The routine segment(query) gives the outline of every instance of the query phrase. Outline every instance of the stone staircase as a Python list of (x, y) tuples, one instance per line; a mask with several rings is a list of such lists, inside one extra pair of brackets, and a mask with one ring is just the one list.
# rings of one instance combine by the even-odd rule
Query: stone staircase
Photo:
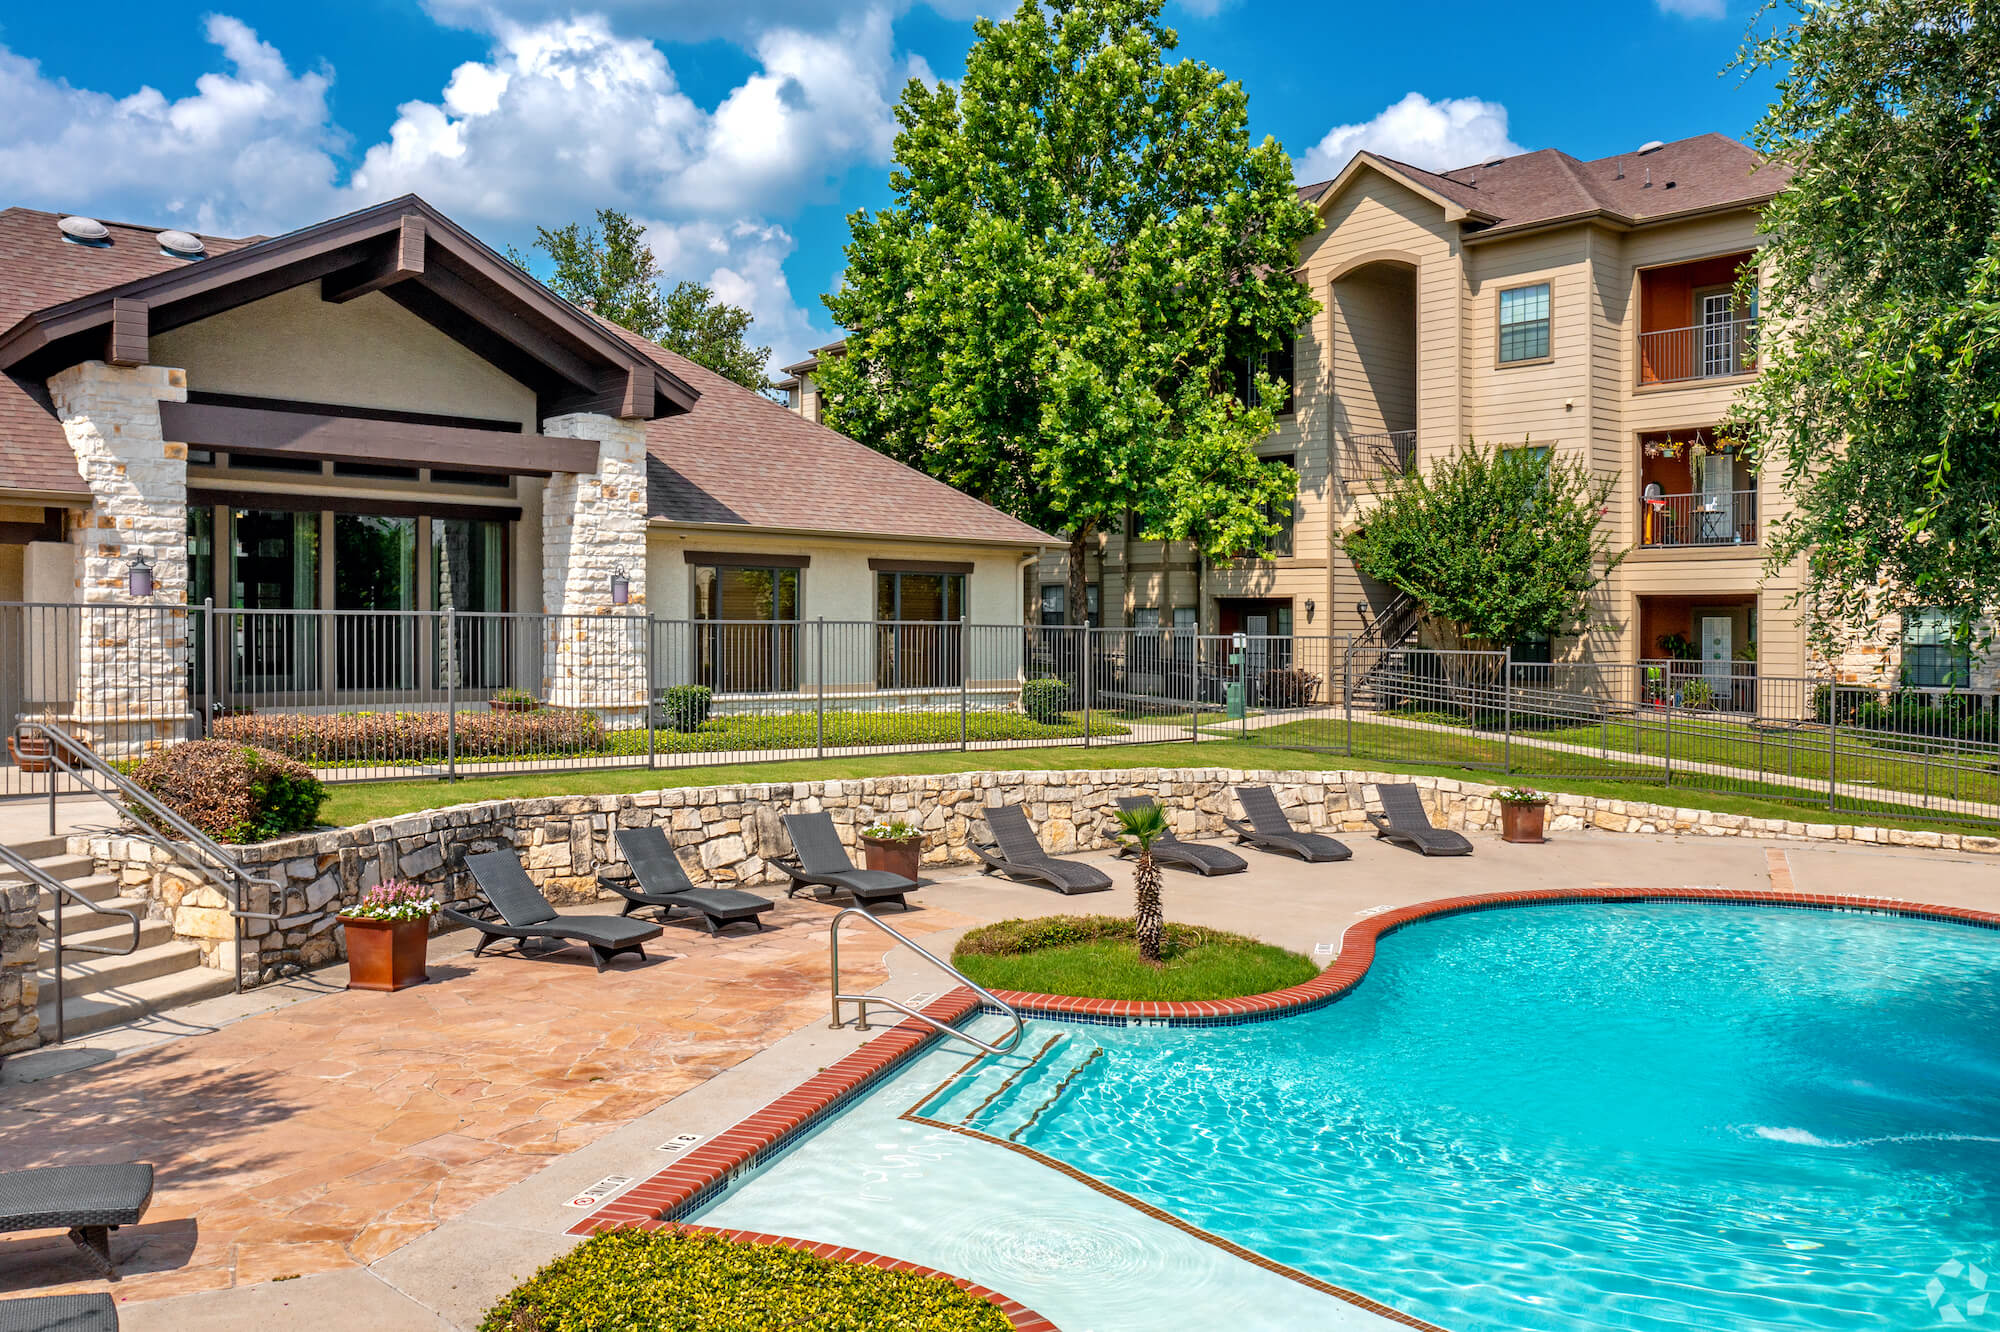
[[(59, 904), (46, 889), (38, 896), (38, 910), (43, 920), (39, 966), (39, 1016), (44, 1040), (55, 1040), (54, 910), (61, 909), (67, 960), (62, 972), (65, 1036), (69, 1040), (166, 1009), (231, 992), (235, 986), (228, 972), (203, 966), (196, 945), (174, 941), (168, 921), (147, 918), (144, 901), (120, 896), (116, 877), (93, 873), (90, 859), (69, 854), (63, 837), (15, 842), (11, 848), (94, 904), (131, 910), (141, 918), (138, 946), (126, 956), (86, 954), (66, 950), (81, 943), (122, 949), (131, 939), (131, 923), (123, 917), (103, 914), (66, 898)], [(0, 879), (13, 875), (0, 866)]]

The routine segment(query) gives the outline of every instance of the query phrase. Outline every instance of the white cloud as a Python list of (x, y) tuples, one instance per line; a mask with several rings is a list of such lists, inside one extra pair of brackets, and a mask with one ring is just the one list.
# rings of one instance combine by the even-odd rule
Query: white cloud
[[(857, 18), (878, 11), (894, 16), (922, 6), (948, 19), (968, 21), (980, 13), (997, 18), (1012, 14), (1018, 0), (710, 0), (590, 0), (588, 11), (604, 15), (616, 32), (668, 41), (692, 43), (713, 39), (727, 40), (748, 48), (773, 29), (813, 32), (833, 31)], [(426, 12), (443, 24), (494, 32), (505, 24), (536, 25), (578, 13), (574, 0), (421, 0)], [(1194, 0), (1213, 5), (1217, 0)]]
[(235, 18), (211, 17), (207, 30), (228, 71), (202, 74), (192, 95), (174, 102), (150, 87), (122, 99), (46, 77), (33, 61), (0, 48), (0, 200), (98, 212), (118, 220), (175, 223), (222, 234), (284, 230), (403, 193), (417, 192), (494, 243), (525, 242), (535, 225), (587, 219), (602, 206), (651, 219), (658, 257), (671, 278), (696, 277), (757, 315), (755, 335), (790, 360), (827, 333), (790, 293), (781, 265), (796, 243), (780, 221), (805, 203), (832, 198), (839, 178), (856, 163), (887, 163), (894, 137), (893, 102), (907, 76), (929, 76), (921, 61), (897, 55), (888, 11), (877, 5), (808, 28), (766, 27), (754, 41), (755, 70), (709, 110), (687, 96), (661, 48), (595, 14), (525, 23), (488, 13), (493, 44), (484, 59), (461, 64), (437, 93), (403, 103), (384, 137), (366, 147), (344, 181), (339, 167), (346, 137), (329, 116), (329, 69), (294, 76), (278, 51)]
[(1698, 19), (1720, 19), (1726, 15), (1726, 0), (1656, 0), (1656, 4), (1662, 12), (1685, 18)]
[(279, 52), (235, 18), (216, 15), (206, 21), (207, 38), (218, 47), (230, 71), (203, 73), (191, 95), (173, 101), (149, 85), (121, 98), (45, 77), (36, 62), (0, 47), (0, 123), (8, 127), (0, 145), (0, 196), (8, 201), (77, 209), (89, 207), (118, 220), (169, 221), (199, 230), (244, 232), (285, 227), (333, 209), (340, 133), (329, 121), (326, 93), (333, 76), (325, 69), (293, 76)]
[(1318, 181), (1337, 175), (1357, 152), (1365, 149), (1430, 170), (1444, 170), (1524, 152), (1508, 135), (1508, 112), (1502, 104), (1471, 97), (1442, 99), (1434, 102), (1413, 91), (1366, 122), (1335, 126), (1294, 165), (1300, 181)]

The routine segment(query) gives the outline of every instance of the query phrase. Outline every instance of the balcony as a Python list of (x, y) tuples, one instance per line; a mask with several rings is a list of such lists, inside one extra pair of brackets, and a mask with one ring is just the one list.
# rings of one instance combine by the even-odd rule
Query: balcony
[(1731, 377), (1754, 373), (1756, 365), (1757, 318), (1720, 318), (1698, 325), (1639, 334), (1640, 386), (1650, 386)]
[(1640, 546), (1647, 548), (1690, 548), (1754, 546), (1758, 543), (1756, 489), (1729, 491), (1654, 495), (1642, 498), (1640, 520)]
[(1345, 481), (1361, 483), (1378, 480), (1387, 475), (1401, 475), (1411, 470), (1416, 459), (1417, 430), (1404, 430), (1369, 432), (1340, 432), (1337, 472)]

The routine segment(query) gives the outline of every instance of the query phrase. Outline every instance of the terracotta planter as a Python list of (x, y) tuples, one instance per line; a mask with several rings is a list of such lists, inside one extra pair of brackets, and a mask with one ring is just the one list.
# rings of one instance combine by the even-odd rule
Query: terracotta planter
[(488, 706), (493, 712), (512, 713), (524, 713), (536, 710), (541, 705), (535, 700), (512, 700), (488, 699)]
[(913, 881), (917, 880), (924, 840), (920, 837), (902, 840), (877, 839), (864, 836), (861, 839), (865, 852), (866, 869), (896, 874)]
[(35, 774), (48, 772), (50, 765), (50, 745), (45, 737), (19, 738), (9, 734), (7, 738), (7, 749), (14, 764), (22, 773)]
[(1503, 841), (1516, 843), (1540, 843), (1546, 840), (1544, 833), (1546, 803), (1503, 803), (1501, 808)]
[(350, 975), (348, 989), (383, 991), (396, 991), (427, 982), (427, 950), (430, 920), (382, 921), (339, 917), (345, 929)]

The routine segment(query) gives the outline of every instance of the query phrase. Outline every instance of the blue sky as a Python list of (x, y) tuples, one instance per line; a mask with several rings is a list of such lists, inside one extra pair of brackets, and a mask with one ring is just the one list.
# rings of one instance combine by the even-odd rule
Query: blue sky
[[(758, 334), (786, 361), (834, 332), (818, 296), (838, 282), (849, 210), (885, 203), (894, 100), (908, 77), (957, 78), (983, 0), (347, 0), (338, 6), (249, 0), (99, 0), (91, 5), (11, 5), (0, 11), (0, 202), (237, 234), (279, 231), (410, 190), (422, 194), (495, 245), (526, 242), (537, 223), (557, 224), (612, 205), (642, 218), (670, 275), (698, 278), (756, 314)], [(1710, 130), (1746, 135), (1770, 89), (1724, 73), (1755, 13), (1753, 0), (1572, 0), (1510, 7), (1481, 3), (1331, 5), (1304, 0), (1168, 0), (1182, 56), (1207, 61), (1246, 85), (1254, 133), (1278, 136), (1308, 179), (1330, 175), (1360, 146), (1441, 168), (1525, 148), (1558, 147), (1587, 158)]]

